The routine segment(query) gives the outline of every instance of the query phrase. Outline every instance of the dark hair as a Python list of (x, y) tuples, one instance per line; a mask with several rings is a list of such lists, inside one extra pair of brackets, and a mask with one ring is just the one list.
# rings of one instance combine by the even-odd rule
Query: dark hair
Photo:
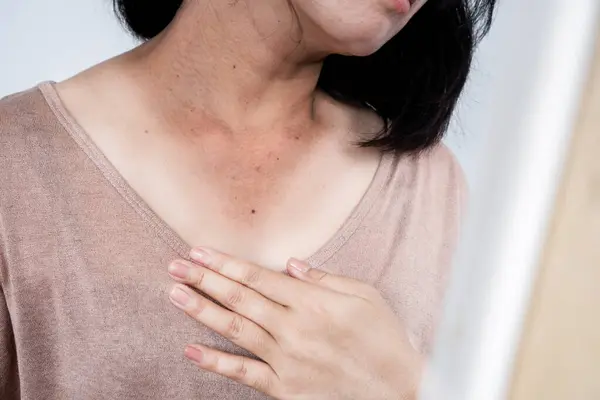
[[(319, 88), (337, 100), (362, 107), (372, 108), (385, 122), (385, 128), (375, 136), (358, 144), (365, 147), (377, 147), (384, 151), (416, 152), (429, 148), (440, 141), (447, 129), (453, 112), (467, 80), (476, 46), (479, 41), (490, 29), (496, 0), (429, 0), (407, 25), (393, 38), (374, 54), (363, 57), (332, 55), (326, 58), (318, 84)], [(134, 35), (141, 39), (151, 39), (165, 29), (173, 19), (182, 4), (182, 0), (147, 1), (143, 0), (113, 0), (115, 9), (121, 20)]]

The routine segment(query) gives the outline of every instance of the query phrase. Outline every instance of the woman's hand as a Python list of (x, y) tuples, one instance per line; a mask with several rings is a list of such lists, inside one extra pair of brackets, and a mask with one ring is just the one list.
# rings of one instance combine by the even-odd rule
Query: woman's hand
[[(286, 268), (290, 276), (255, 265), (209, 249), (194, 249), (191, 254), (192, 262), (178, 259), (169, 266), (169, 274), (183, 285), (176, 285), (171, 293), (171, 301), (193, 318), (259, 357), (262, 361), (221, 352), (198, 344), (188, 345), (184, 354), (200, 368), (220, 374), (281, 400), (303, 399), (318, 400), (350, 399), (397, 400), (415, 398), (422, 367), (421, 357), (411, 345), (401, 324), (377, 291), (364, 283), (312, 269), (305, 263), (291, 258)], [(198, 294), (189, 287), (196, 288), (224, 306), (220, 306)]]

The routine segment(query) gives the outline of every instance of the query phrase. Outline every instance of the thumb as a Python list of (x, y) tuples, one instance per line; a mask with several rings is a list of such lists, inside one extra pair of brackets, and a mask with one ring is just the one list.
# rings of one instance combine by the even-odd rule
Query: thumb
[(349, 278), (331, 274), (319, 269), (312, 268), (307, 262), (299, 260), (295, 258), (290, 258), (287, 263), (286, 267), (288, 274), (297, 279), (342, 293), (354, 295), (362, 295), (364, 292), (367, 285), (359, 281)]

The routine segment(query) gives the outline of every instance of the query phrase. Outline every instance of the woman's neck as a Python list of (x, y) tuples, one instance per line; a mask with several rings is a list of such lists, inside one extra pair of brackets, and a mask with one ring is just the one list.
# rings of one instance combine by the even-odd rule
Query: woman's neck
[(132, 75), (146, 92), (148, 98), (158, 102), (153, 105), (171, 121), (185, 129), (205, 122), (207, 117), (225, 124), (231, 132), (270, 128), (274, 129), (308, 124), (315, 119), (314, 111), (317, 81), (322, 64), (314, 54), (311, 61), (293, 9), (285, 0), (263, 0), (259, 2), (235, 1), (207, 1), (187, 2), (172, 25), (157, 37), (132, 52), (127, 59), (130, 67), (136, 73)]

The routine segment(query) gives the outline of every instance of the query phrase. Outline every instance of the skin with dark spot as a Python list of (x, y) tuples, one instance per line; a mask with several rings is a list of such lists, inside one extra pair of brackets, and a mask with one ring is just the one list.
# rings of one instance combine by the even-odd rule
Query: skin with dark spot
[[(328, 239), (350, 214), (370, 183), (381, 155), (374, 149), (360, 149), (352, 144), (367, 132), (378, 132), (381, 128), (381, 119), (368, 109), (358, 109), (339, 102), (315, 89), (321, 66), (318, 56), (340, 45), (345, 36), (327, 38), (319, 26), (307, 27), (318, 20), (327, 22), (342, 9), (333, 3), (302, 1), (307, 36), (302, 38), (288, 3), (277, 0), (266, 0), (260, 3), (187, 2), (176, 20), (163, 34), (129, 52), (107, 61), (57, 85), (57, 89), (67, 108), (105, 155), (149, 207), (189, 244), (211, 246), (269, 266), (281, 265), (290, 254), (298, 256), (310, 254)], [(364, 5), (371, 15), (367, 25), (361, 13), (352, 25), (337, 25), (334, 33), (360, 34), (354, 27), (364, 26), (363, 34), (376, 31), (377, 35), (359, 44), (364, 49), (382, 44), (382, 40), (402, 27), (411, 16), (394, 16), (393, 7)], [(346, 42), (352, 49), (357, 41)]]

